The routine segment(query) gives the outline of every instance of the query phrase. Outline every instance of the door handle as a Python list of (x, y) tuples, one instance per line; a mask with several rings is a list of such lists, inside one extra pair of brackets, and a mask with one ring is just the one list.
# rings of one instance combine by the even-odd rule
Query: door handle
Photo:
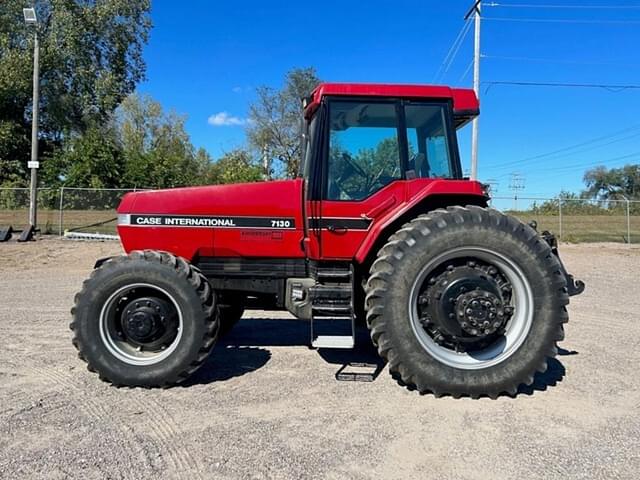
[(328, 231), (335, 233), (345, 233), (347, 232), (347, 228), (345, 227), (337, 227), (334, 225), (329, 225), (327, 228)]

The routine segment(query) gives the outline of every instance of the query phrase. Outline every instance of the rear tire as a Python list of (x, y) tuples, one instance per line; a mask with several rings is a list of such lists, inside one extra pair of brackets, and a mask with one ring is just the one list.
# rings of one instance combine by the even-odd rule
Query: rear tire
[(118, 386), (167, 387), (184, 381), (203, 364), (215, 344), (218, 333), (214, 293), (205, 277), (184, 259), (164, 252), (144, 250), (111, 259), (92, 272), (90, 278), (83, 283), (83, 288), (75, 297), (75, 304), (71, 311), (73, 319), (70, 326), (74, 334), (73, 343), (90, 371), (97, 372), (101, 379)]
[[(570, 302), (559, 262), (546, 242), (530, 227), (513, 218), (493, 210), (470, 206), (437, 210), (418, 217), (402, 227), (379, 252), (367, 282), (365, 307), (372, 339), (382, 357), (388, 360), (391, 373), (403, 383), (414, 387), (421, 392), (432, 392), (437, 396), (449, 393), (455, 397), (466, 395), (476, 398), (485, 395), (495, 398), (505, 392), (515, 396), (519, 385), (533, 383), (535, 373), (546, 371), (548, 358), (557, 355), (556, 342), (563, 339), (563, 324), (569, 320), (565, 306)], [(497, 271), (496, 306), (509, 309), (505, 321), (496, 332), (478, 337), (483, 350), (474, 350), (462, 343), (450, 343), (433, 325), (433, 319), (423, 311), (431, 307), (416, 306), (435, 303), (431, 288), (446, 284), (449, 272), (453, 279), (458, 268), (465, 272), (476, 268), (476, 254), (483, 269), (477, 278), (491, 287), (490, 275), (483, 273), (494, 267)], [(448, 318), (460, 323), (456, 302), (468, 298), (460, 294), (457, 298), (445, 298), (456, 305)], [(501, 298), (499, 285), (513, 284), (513, 293)], [(434, 298), (444, 298), (438, 291)], [(453, 337), (455, 342), (464, 335)]]

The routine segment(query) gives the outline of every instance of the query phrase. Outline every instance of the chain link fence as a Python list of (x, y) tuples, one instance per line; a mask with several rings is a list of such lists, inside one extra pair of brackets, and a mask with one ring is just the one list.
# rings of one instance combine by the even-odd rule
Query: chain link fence
[(560, 240), (568, 242), (607, 242), (640, 243), (640, 200), (596, 200), (558, 197), (554, 198), (519, 197), (492, 197), (492, 206), (515, 216), (526, 222), (537, 221), (539, 231), (546, 230), (552, 231)]
[[(136, 189), (101, 189), (60, 187), (55, 189), (49, 188), (38, 188), (38, 202), (37, 223), (42, 233), (63, 235), (65, 231), (78, 231), (86, 233), (116, 234), (116, 208), (125, 194)], [(13, 225), (15, 229), (28, 224), (29, 200), (29, 188), (0, 188), (0, 225)]]
[[(593, 200), (569, 198), (509, 197), (497, 196), (492, 198), (493, 207), (511, 214), (526, 222), (537, 221), (539, 231), (550, 230), (563, 241), (574, 242), (607, 242), (640, 243), (640, 200)], [(63, 187), (59, 188), (39, 188), (38, 193), (38, 225), (42, 233), (63, 235), (65, 231), (75, 231), (89, 233), (116, 234), (116, 209), (124, 194), (136, 189), (100, 189)], [(0, 188), (0, 225), (13, 225), (16, 229), (28, 224), (29, 188)]]

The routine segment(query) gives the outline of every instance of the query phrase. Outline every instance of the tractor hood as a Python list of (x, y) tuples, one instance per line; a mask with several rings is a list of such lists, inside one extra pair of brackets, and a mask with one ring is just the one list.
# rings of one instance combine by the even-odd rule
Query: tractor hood
[(301, 180), (283, 180), (277, 181), (179, 188), (136, 192), (126, 194), (118, 207), (119, 225), (126, 221), (125, 215), (133, 217), (137, 215), (143, 216), (150, 222), (154, 222), (149, 216), (195, 216), (274, 216), (279, 217), (288, 216), (300, 211), (301, 195)]
[(234, 257), (241, 256), (290, 257), (303, 255), (300, 245), (303, 230), (302, 209), (302, 179), (182, 188), (130, 193), (125, 195), (118, 209), (118, 231), (125, 251), (149, 249), (172, 252), (189, 260), (199, 257)]

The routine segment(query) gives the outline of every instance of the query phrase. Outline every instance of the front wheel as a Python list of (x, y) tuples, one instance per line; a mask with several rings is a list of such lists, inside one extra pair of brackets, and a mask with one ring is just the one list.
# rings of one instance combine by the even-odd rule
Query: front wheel
[(238, 294), (228, 293), (224, 293), (219, 296), (218, 308), (219, 336), (221, 337), (229, 333), (241, 318), (244, 313), (245, 307), (246, 296)]
[(390, 370), (407, 384), (413, 385), (422, 392), (430, 391), (438, 395), (445, 394), (495, 397), (504, 392), (515, 394), (520, 384), (532, 384), (535, 372), (546, 370), (547, 358), (556, 355), (556, 341), (563, 339), (563, 324), (568, 318), (565, 307), (568, 303), (566, 282), (557, 259), (546, 242), (531, 228), (515, 219), (493, 210), (470, 206), (438, 210), (414, 219), (397, 232), (381, 250), (372, 267), (366, 290), (367, 321), (380, 354), (389, 360)]
[(70, 327), (74, 334), (73, 341), (81, 358), (87, 362), (89, 370), (98, 372), (102, 379), (117, 385), (152, 387), (172, 385), (183, 381), (203, 364), (217, 339), (218, 331), (214, 294), (206, 278), (196, 269), (183, 259), (164, 252), (148, 251), (135, 251), (129, 255), (112, 258), (94, 271), (75, 298)]

